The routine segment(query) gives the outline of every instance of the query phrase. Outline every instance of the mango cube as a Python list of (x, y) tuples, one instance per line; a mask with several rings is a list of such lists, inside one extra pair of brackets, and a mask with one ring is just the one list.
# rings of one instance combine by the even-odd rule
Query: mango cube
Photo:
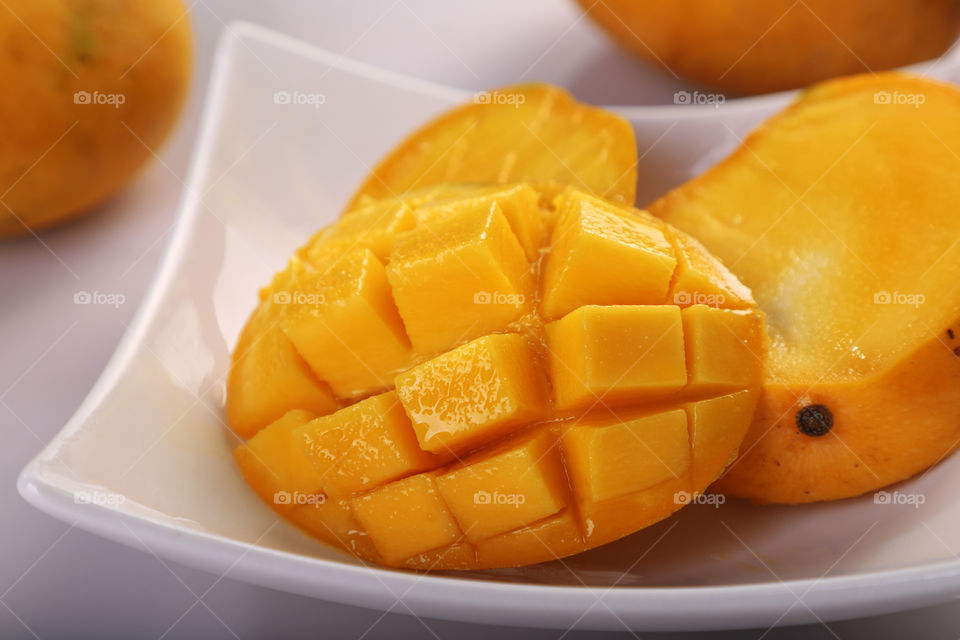
[(684, 407), (687, 412), (690, 429), (692, 450), (691, 473), (694, 486), (706, 486), (714, 481), (732, 461), (732, 455), (724, 452), (736, 451), (746, 433), (759, 398), (759, 392), (749, 389), (725, 395), (710, 398), (686, 404)]
[(311, 500), (311, 496), (317, 496), (314, 502), (324, 500), (321, 475), (314, 467), (302, 449), (296, 436), (296, 430), (314, 418), (314, 414), (306, 411), (293, 410), (260, 431), (244, 445), (235, 449), (234, 455), (244, 477), (265, 502), (277, 511), (288, 511)]
[(598, 502), (585, 499), (578, 500), (577, 510), (584, 533), (587, 546), (591, 548), (617, 539), (636, 531), (636, 526), (646, 527), (663, 519), (689, 503), (692, 496), (692, 487), (689, 474), (684, 474), (679, 478), (671, 477), (646, 489)]
[(619, 207), (582, 193), (569, 191), (560, 196), (559, 218), (552, 234), (550, 253), (546, 256), (541, 286), (541, 305), (544, 316), (550, 319), (558, 318), (584, 305), (664, 305), (676, 263), (673, 247), (660, 227), (638, 216), (632, 216)]
[(396, 392), (413, 424), (417, 439), (424, 450), (437, 453), (458, 453), (506, 433), (543, 415), (547, 401), (547, 383), (526, 337), (518, 334), (493, 334), (475, 340), (421, 364), (396, 377)]
[(348, 501), (328, 498), (295, 506), (283, 515), (305, 533), (355, 554), (359, 554), (363, 557), (376, 557), (376, 550), (369, 538), (362, 530), (361, 526), (354, 517)]
[(652, 415), (622, 420), (606, 420), (595, 425), (585, 418), (564, 433), (562, 440), (564, 456), (575, 492), (584, 500), (599, 502), (646, 489), (668, 479), (681, 477), (690, 465), (690, 443), (686, 414), (681, 408)]
[(721, 309), (698, 305), (682, 309), (683, 328), (686, 341), (687, 368), (689, 377), (689, 392), (733, 390), (759, 383), (761, 370), (755, 365), (763, 362), (763, 340), (764, 330), (761, 317), (756, 312)]
[(329, 252), (335, 249), (345, 251), (365, 247), (370, 249), (382, 263), (387, 261), (393, 248), (396, 237), (401, 233), (415, 227), (416, 217), (410, 207), (402, 201), (386, 200), (373, 203), (347, 212), (336, 225), (327, 228), (315, 235), (303, 250), (303, 257), (308, 261), (323, 263)]
[(356, 518), (367, 531), (376, 548), (387, 562), (399, 563), (418, 554), (456, 543), (461, 537), (461, 532), (437, 490), (433, 476), (429, 474), (420, 474), (382, 486), (372, 492), (352, 500), (351, 504)]
[(383, 267), (371, 250), (364, 248), (348, 252), (322, 270), (297, 279), (292, 290), (284, 292), (289, 308), (283, 319), (283, 329), (300, 354), (319, 378), (327, 382), (338, 396), (352, 398), (388, 388), (396, 371), (403, 369), (409, 360), (409, 346), (401, 320), (394, 305)]
[(530, 302), (532, 275), (522, 248), (495, 201), (485, 210), (467, 209), (431, 223), (423, 223), (398, 237), (387, 268), (387, 273), (396, 303), (413, 347), (420, 353), (436, 353), (473, 338), (502, 329), (525, 314)]
[(699, 242), (686, 234), (675, 233), (673, 238), (676, 250), (677, 266), (667, 301), (682, 307), (698, 304), (737, 309), (751, 308), (755, 306), (751, 291), (744, 285), (715, 257)]
[(687, 382), (683, 333), (680, 309), (674, 306), (588, 306), (580, 308), (546, 327), (550, 359), (549, 367), (557, 406), (562, 409), (580, 408), (666, 394), (682, 389)]
[(437, 464), (436, 457), (420, 449), (412, 427), (396, 395), (392, 391), (366, 399), (330, 415), (314, 420), (300, 429), (301, 439), (312, 462), (322, 477), (325, 493), (336, 498), (372, 488), (400, 477), (421, 471)]
[(485, 452), (475, 459), (467, 459), (464, 466), (438, 476), (437, 482), (440, 492), (468, 539), (475, 542), (528, 525), (556, 513), (563, 508), (567, 490), (567, 484), (555, 438), (546, 430), (530, 436), (514, 439)]
[(317, 378), (281, 330), (279, 307), (267, 300), (259, 306), (244, 328), (234, 354), (228, 382), (228, 392), (233, 400), (227, 407), (230, 424), (239, 435), (247, 438), (256, 434), (260, 429), (282, 417), (288, 410), (301, 409), (322, 415), (337, 410), (339, 403), (329, 386)]
[(539, 209), (539, 194), (532, 186), (524, 184), (506, 186), (499, 186), (480, 190), (476, 195), (459, 195), (433, 204), (420, 210), (417, 217), (429, 223), (454, 215), (458, 212), (471, 209), (478, 210), (489, 210), (492, 204), (497, 204), (524, 250), (528, 261), (533, 261), (538, 259), (545, 232), (545, 224)]
[(528, 564), (532, 561), (545, 561), (564, 557), (582, 550), (584, 545), (579, 525), (570, 508), (560, 513), (522, 528), (507, 532), (476, 543), (477, 562), (481, 566), (511, 566), (515, 564)]

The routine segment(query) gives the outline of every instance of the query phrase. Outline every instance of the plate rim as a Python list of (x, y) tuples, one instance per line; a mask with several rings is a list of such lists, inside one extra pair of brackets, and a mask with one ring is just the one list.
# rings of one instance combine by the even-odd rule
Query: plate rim
[[(231, 58), (246, 39), (258, 40), (383, 82), (459, 101), (470, 92), (407, 76), (359, 62), (248, 21), (239, 20), (228, 23), (219, 36), (199, 126), (199, 138), (191, 155), (188, 176), (162, 259), (140, 305), (105, 368), (72, 417), (17, 476), (17, 490), (28, 503), (51, 516), (99, 536), (226, 577), (344, 604), (393, 611), (441, 619), (547, 628), (568, 628), (572, 622), (582, 629), (681, 630), (731, 629), (778, 624), (821, 622), (914, 608), (954, 600), (960, 590), (960, 558), (898, 568), (815, 578), (789, 579), (705, 587), (589, 586), (531, 584), (441, 576), (352, 564), (273, 549), (194, 529), (178, 528), (143, 513), (131, 513), (100, 504), (78, 504), (68, 487), (40, 471), (42, 463), (56, 456), (105, 398), (118, 386), (178, 273), (201, 207), (201, 186), (207, 177), (218, 129), (216, 123), (224, 107)], [(650, 108), (652, 117), (662, 117), (664, 109), (700, 110), (700, 105)], [(757, 97), (783, 100), (783, 93)], [(689, 609), (691, 599), (698, 605), (694, 616)], [(234, 553), (240, 553), (238, 560), (227, 562)], [(123, 527), (111, 526), (118, 519)], [(483, 600), (487, 606), (472, 606)]]

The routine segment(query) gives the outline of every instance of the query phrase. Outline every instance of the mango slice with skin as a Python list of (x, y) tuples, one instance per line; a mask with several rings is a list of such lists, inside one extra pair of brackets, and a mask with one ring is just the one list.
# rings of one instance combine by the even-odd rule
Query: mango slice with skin
[(471, 182), (485, 184), (554, 181), (579, 188), (621, 204), (634, 205), (637, 176), (636, 144), (631, 124), (615, 114), (577, 102), (564, 90), (550, 85), (530, 84), (507, 87), (477, 94), (472, 101), (432, 121), (396, 147), (371, 173), (352, 198), (346, 210), (371, 201), (445, 183)]
[(908, 74), (889, 73), (840, 79), (815, 86), (747, 137), (739, 150), (713, 168), (652, 204), (650, 211), (696, 237), (750, 287), (767, 318), (771, 341), (763, 398), (738, 460), (725, 474), (716, 489), (760, 502), (795, 503), (852, 497), (910, 477), (946, 457), (960, 442), (960, 218), (957, 214), (960, 191), (960, 89)]
[[(567, 556), (612, 541), (671, 515), (715, 479), (734, 456), (757, 402), (765, 340), (762, 315), (751, 306), (748, 292), (717, 262), (704, 259), (703, 249), (655, 217), (572, 188), (523, 184), (448, 191), (443, 197), (370, 202), (314, 236), (267, 288), (261, 304), (279, 315), (279, 326), (317, 382), (336, 395), (335, 405), (302, 412), (298, 395), (270, 399), (290, 411), (275, 421), (261, 420), (258, 433), (235, 452), (243, 476), (268, 505), (301, 529), (368, 562), (413, 569), (472, 569), (525, 565)], [(246, 367), (237, 366), (227, 405), (250, 434), (245, 407), (266, 404)], [(682, 265), (683, 282), (710, 284), (716, 306), (689, 304), (697, 294), (674, 289)], [(645, 272), (625, 280), (624, 264)], [(735, 292), (728, 309), (721, 291)], [(626, 282), (625, 298), (614, 294)]]

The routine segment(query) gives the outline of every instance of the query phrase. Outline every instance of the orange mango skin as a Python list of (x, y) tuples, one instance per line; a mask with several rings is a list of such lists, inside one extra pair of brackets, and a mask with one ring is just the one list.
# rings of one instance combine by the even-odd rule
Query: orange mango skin
[(376, 166), (354, 195), (347, 207), (348, 211), (366, 202), (447, 183), (495, 184), (525, 182), (554, 182), (579, 188), (618, 203), (633, 206), (636, 197), (637, 165), (636, 143), (631, 125), (620, 116), (576, 102), (566, 90), (543, 84), (529, 84), (503, 88), (477, 94), (472, 102), (450, 111), (413, 133)]
[[(960, 91), (952, 86), (896, 72), (837, 79), (811, 88), (790, 107), (758, 128), (731, 157), (652, 204), (649, 210), (697, 237), (750, 286), (767, 317), (772, 341), (763, 396), (739, 458), (715, 485), (716, 490), (762, 503), (800, 503), (853, 497), (908, 478), (946, 458), (960, 443), (960, 253), (954, 241), (960, 232), (956, 211), (960, 139)], [(834, 415), (833, 431), (817, 438), (800, 433), (795, 413), (808, 404), (824, 404)], [(875, 297), (899, 293), (923, 292), (926, 301), (916, 306), (878, 303)], [(877, 96), (924, 96), (920, 106), (877, 102)], [(813, 139), (842, 141), (828, 147), (806, 143)], [(788, 207), (802, 193), (804, 204)]]
[[(234, 453), (246, 481), (271, 508), (313, 537), (332, 543), (367, 562), (417, 570), (464, 570), (526, 565), (561, 558), (615, 540), (669, 516), (716, 478), (735, 455), (756, 407), (766, 335), (748, 291), (699, 246), (650, 215), (567, 189), (544, 211), (533, 197), (507, 221), (498, 204), (477, 208), (475, 194), (447, 202), (441, 216), (435, 208), (413, 206), (414, 228), (398, 229), (389, 215), (353, 236), (353, 212), (332, 229), (317, 234), (263, 294), (260, 311), (273, 325), (256, 315), (243, 334), (246, 351), (263, 344), (258, 358), (273, 368), (267, 373), (249, 365), (251, 356), (236, 359), (226, 402), (233, 427), (251, 438)], [(281, 326), (288, 330), (359, 293), (379, 308), (390, 306), (404, 287), (431, 290), (430, 278), (446, 279), (438, 310), (424, 315), (418, 305), (398, 307), (404, 322), (416, 316), (433, 336), (447, 336), (424, 351), (413, 349), (405, 371), (381, 379), (388, 392), (334, 399), (347, 407), (315, 405), (306, 413), (300, 403), (322, 397), (302, 372), (303, 360), (289, 357)], [(419, 266), (416, 282), (391, 281), (392, 293), (350, 277), (358, 251), (372, 265), (371, 243), (378, 247), (386, 267), (414, 255)], [(537, 277), (544, 254), (559, 261), (558, 271), (583, 270), (599, 285), (591, 291), (578, 286), (579, 279), (559, 278), (555, 293), (579, 307), (556, 320), (541, 311), (543, 281)], [(622, 280), (620, 264), (599, 259), (609, 249), (633, 264), (666, 260), (679, 272), (658, 282), (637, 278), (632, 300), (610, 303), (609, 286)], [(527, 230), (530, 220), (544, 221), (551, 232), (540, 237), (527, 273), (501, 270), (495, 263), (527, 260), (513, 229)], [(498, 305), (516, 309), (523, 317), (505, 316), (476, 339), (461, 331), (446, 332), (460, 313), (499, 319)], [(594, 396), (567, 403), (550, 380), (567, 371), (577, 372)], [(573, 249), (550, 252), (569, 229), (551, 222), (558, 216), (580, 219), (584, 240)], [(477, 253), (495, 266), (461, 273), (449, 267), (449, 255)], [(683, 335), (694, 318), (707, 329), (690, 335), (720, 336), (717, 354), (730, 365), (718, 370), (709, 345)], [(345, 348), (378, 339), (345, 320), (337, 333)], [(673, 366), (675, 382), (667, 387), (644, 384), (666, 360)], [(697, 294), (723, 295), (720, 309), (693, 304)], [(503, 278), (525, 288), (524, 301), (504, 295)], [(507, 236), (489, 233), (484, 221), (492, 215)], [(271, 423), (263, 417), (284, 407), (290, 411)], [(304, 500), (277, 504), (281, 492)], [(509, 188), (502, 195), (504, 207), (518, 192)], [(327, 293), (321, 302), (310, 297), (319, 290)], [(412, 253), (410, 243), (419, 238), (420, 250)], [(553, 331), (562, 324), (576, 330)]]
[[(914, 476), (947, 457), (960, 445), (960, 355), (960, 340), (951, 339), (944, 331), (885, 372), (862, 381), (816, 385), (805, 391), (802, 385), (766, 384), (752, 425), (740, 448), (741, 456), (712, 487), (714, 490), (763, 503), (796, 503), (839, 499), (859, 495)], [(828, 434), (815, 438), (800, 433), (794, 421), (795, 412), (809, 404), (824, 404), (832, 410), (835, 426)], [(954, 322), (952, 332), (960, 337), (960, 322)]]
[(803, 87), (831, 77), (890, 69), (937, 57), (947, 51), (960, 32), (960, 4), (952, 0), (808, 0), (799, 3), (789, 0), (605, 0), (577, 0), (580, 6), (621, 46), (653, 65), (706, 86), (741, 94), (756, 94)]
[[(0, 42), (4, 43), (0, 63), (0, 122), (4, 123), (4, 143), (0, 156), (0, 188), (5, 206), (0, 206), (0, 237), (30, 233), (82, 213), (106, 199), (131, 179), (156, 154), (177, 120), (190, 86), (192, 67), (192, 37), (187, 9), (181, 0), (110, 1), (8, 0), (0, 13)], [(123, 94), (123, 104), (92, 104), (95, 94)], [(75, 104), (75, 92), (90, 93), (91, 104)]]

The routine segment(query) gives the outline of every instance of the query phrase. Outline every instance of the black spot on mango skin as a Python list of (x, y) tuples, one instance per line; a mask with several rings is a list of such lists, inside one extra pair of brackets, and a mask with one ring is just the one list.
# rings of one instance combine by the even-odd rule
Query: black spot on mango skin
[(815, 404), (806, 406), (798, 411), (795, 416), (795, 421), (800, 432), (808, 436), (817, 437), (827, 434), (833, 428), (833, 419), (832, 412), (824, 405)]

